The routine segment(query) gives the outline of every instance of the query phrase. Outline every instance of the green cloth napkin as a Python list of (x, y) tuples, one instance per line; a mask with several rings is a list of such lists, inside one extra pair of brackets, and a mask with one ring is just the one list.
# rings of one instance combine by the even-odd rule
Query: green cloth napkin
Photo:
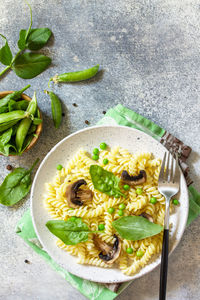
[[(30, 213), (29, 209), (23, 216), (17, 225), (16, 230), (17, 234), (22, 237), (27, 244), (50, 264), (52, 268), (58, 272), (71, 284), (76, 288), (84, 295), (89, 299), (94, 300), (111, 300), (118, 296), (131, 282), (121, 284), (120, 287), (116, 293), (111, 291), (110, 289), (101, 284), (86, 280), (71, 274), (61, 267), (49, 256), (47, 252), (43, 250), (34, 230)], [(162, 137), (165, 133), (165, 130), (160, 127), (149, 120), (129, 109), (119, 104), (115, 107), (110, 109), (106, 114), (104, 118), (98, 122), (98, 125), (103, 124), (115, 124), (127, 126), (143, 131), (156, 139), (160, 141)], [(190, 204), (188, 220), (187, 226), (200, 214), (200, 195), (193, 186), (189, 186)]]

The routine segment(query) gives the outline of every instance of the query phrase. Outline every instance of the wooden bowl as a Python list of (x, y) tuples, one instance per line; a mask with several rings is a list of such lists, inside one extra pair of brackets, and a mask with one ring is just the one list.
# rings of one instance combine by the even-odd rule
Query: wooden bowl
[[(34, 136), (31, 142), (24, 152), (27, 152), (29, 150), (35, 145), (39, 138), (42, 131), (42, 124), (44, 123), (42, 123), (38, 125), (35, 133), (38, 136), (36, 137)], [(4, 97), (9, 94), (13, 93), (13, 91), (2, 91), (4, 92), (0, 92), (0, 99)], [(30, 97), (25, 94), (22, 94), (21, 97), (21, 99), (29, 101), (33, 100)], [(42, 118), (42, 114), (39, 108), (40, 116), (41, 120)], [(10, 155), (8, 156), (12, 156), (14, 155)]]

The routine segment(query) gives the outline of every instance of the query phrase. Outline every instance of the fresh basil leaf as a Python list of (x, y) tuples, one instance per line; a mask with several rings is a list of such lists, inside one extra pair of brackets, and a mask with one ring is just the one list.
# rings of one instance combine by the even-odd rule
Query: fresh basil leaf
[(13, 62), (12, 68), (16, 74), (20, 77), (24, 79), (30, 79), (35, 77), (41, 73), (50, 65), (51, 61), (52, 60), (48, 57), (40, 54), (34, 53), (30, 52), (32, 53), (25, 53), (18, 56), (14, 63)]
[(16, 110), (26, 110), (28, 106), (29, 102), (30, 101), (24, 100), (19, 100), (21, 101), (17, 101), (16, 104)]
[(120, 179), (113, 174), (113, 173), (103, 169), (103, 168), (97, 165), (91, 165), (90, 168), (90, 173), (94, 188), (110, 196), (118, 197), (121, 196), (126, 197), (120, 190), (119, 185)]
[(27, 31), (24, 29), (23, 29), (20, 31), (18, 43), (18, 48), (21, 50), (25, 50), (26, 48), (26, 37)]
[(9, 142), (11, 138), (12, 134), (12, 128), (9, 129), (2, 134), (0, 136), (0, 144), (4, 145), (3, 146)]
[(88, 240), (88, 234), (90, 231), (87, 225), (79, 218), (74, 219), (76, 220), (70, 220), (70, 219), (66, 221), (60, 220), (51, 220), (46, 223), (46, 226), (49, 230), (52, 233), (65, 243), (67, 245), (75, 245), (81, 242), (84, 242)]
[(15, 101), (11, 99), (8, 104), (8, 108), (9, 112), (15, 110), (16, 110), (16, 101)]
[(3, 113), (9, 112), (8, 111), (8, 106), (6, 105), (2, 107), (0, 107), (0, 114)]
[(11, 64), (12, 58), (12, 53), (8, 44), (6, 37), (1, 34), (0, 35), (5, 41), (5, 45), (0, 49), (0, 62), (5, 65), (8, 66)]
[(0, 203), (7, 206), (11, 206), (15, 204), (25, 197), (28, 193), (31, 187), (31, 173), (36, 164), (38, 163), (39, 159), (37, 159), (29, 170), (20, 167), (15, 169), (13, 172), (7, 175), (0, 187)]
[(33, 50), (38, 50), (40, 49), (46, 44), (50, 37), (52, 33), (50, 29), (48, 28), (37, 28), (35, 29), (31, 29), (27, 39), (26, 46), (28, 49)]
[(145, 218), (141, 216), (126, 216), (120, 218), (112, 223), (112, 225), (122, 238), (125, 239), (134, 241), (143, 239), (147, 237), (153, 236), (159, 233), (163, 230), (163, 226), (151, 222)]
[(38, 118), (34, 118), (33, 120), (33, 124), (36, 125), (38, 125), (42, 123), (44, 121), (42, 119)]
[(14, 146), (13, 148), (13, 145), (9, 143), (11, 139), (13, 130), (11, 129), (13, 128), (11, 128), (7, 130), (2, 134), (0, 136), (0, 153), (4, 155), (4, 156), (8, 156), (9, 154), (10, 148), (16, 149), (15, 148)]

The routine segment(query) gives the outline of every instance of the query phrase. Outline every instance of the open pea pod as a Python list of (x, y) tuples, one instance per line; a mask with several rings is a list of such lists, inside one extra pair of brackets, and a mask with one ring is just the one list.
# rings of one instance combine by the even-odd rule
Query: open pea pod
[(120, 179), (113, 174), (113, 173), (108, 171), (104, 169), (100, 166), (96, 165), (91, 165), (90, 168), (90, 173), (93, 184), (95, 189), (99, 190), (101, 192), (106, 194), (110, 196), (119, 197), (121, 196), (126, 197), (120, 190), (119, 185)]

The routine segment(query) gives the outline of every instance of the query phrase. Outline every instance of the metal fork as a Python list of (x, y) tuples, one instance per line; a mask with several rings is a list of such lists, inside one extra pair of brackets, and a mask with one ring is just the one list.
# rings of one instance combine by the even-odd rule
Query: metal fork
[(160, 275), (160, 283), (159, 300), (165, 300), (166, 298), (167, 277), (168, 265), (168, 260), (169, 238), (169, 215), (170, 201), (173, 196), (178, 193), (179, 189), (180, 175), (178, 160), (178, 156), (176, 153), (176, 162), (171, 154), (165, 152), (162, 164), (158, 182), (158, 189), (160, 193), (166, 198), (165, 204), (165, 208), (164, 229), (163, 240), (161, 260)]

